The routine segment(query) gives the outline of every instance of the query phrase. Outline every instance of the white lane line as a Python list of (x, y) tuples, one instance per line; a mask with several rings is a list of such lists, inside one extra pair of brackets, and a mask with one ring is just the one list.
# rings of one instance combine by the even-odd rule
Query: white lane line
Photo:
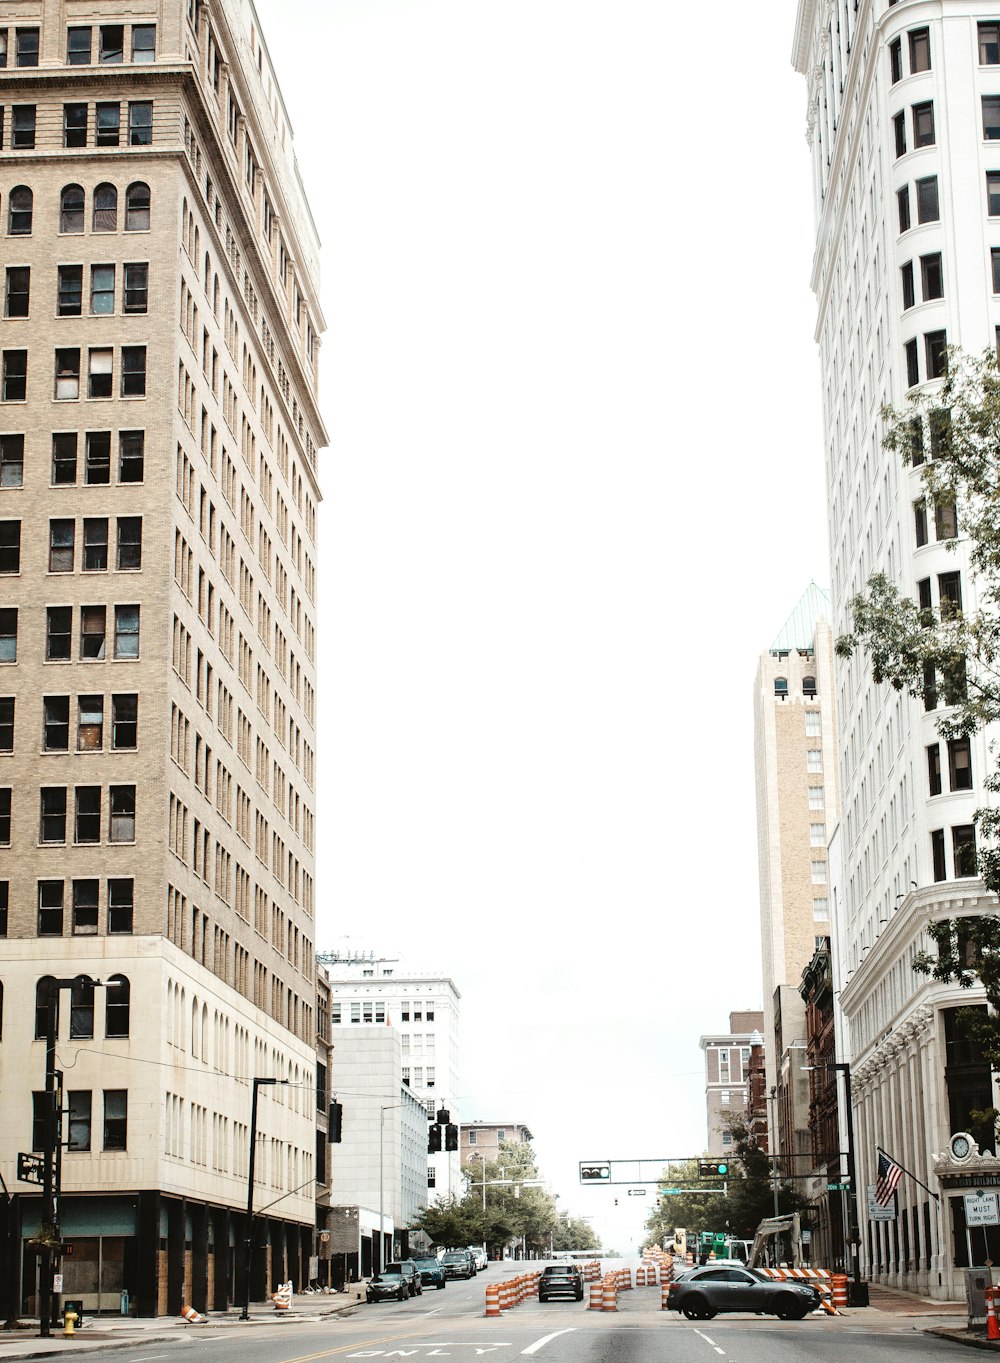
[(575, 1331), (575, 1327), (570, 1327), (552, 1333), (541, 1338), (521, 1351), (521, 1355), (532, 1355), (538, 1352), (550, 1341), (566, 1333), (570, 1333)]
[(695, 1329), (694, 1333), (698, 1335), (706, 1341), (715, 1351), (719, 1355), (725, 1356), (725, 1351), (717, 1345), (709, 1337), (699, 1330)]

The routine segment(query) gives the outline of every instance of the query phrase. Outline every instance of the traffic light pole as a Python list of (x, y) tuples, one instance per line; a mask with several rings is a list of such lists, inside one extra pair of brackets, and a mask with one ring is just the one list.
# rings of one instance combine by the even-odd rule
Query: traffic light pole
[(43, 1203), (39, 1273), (39, 1296), (40, 1337), (50, 1338), (51, 1325), (53, 1274), (53, 1239), (58, 1239), (58, 1203), (55, 1183), (56, 1163), (56, 1144), (59, 1137), (56, 1116), (56, 1068), (55, 1064), (58, 998), (61, 981), (49, 979), (45, 1002), (45, 1082), (43, 1114)]

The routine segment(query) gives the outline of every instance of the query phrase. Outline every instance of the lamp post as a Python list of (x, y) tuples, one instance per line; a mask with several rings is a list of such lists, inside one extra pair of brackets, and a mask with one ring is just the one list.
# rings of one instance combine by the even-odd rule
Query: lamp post
[(381, 1273), (383, 1263), (384, 1243), (384, 1115), (386, 1111), (402, 1107), (403, 1103), (399, 1102), (380, 1106), (379, 1151), (379, 1237), (377, 1265), (373, 1263), (373, 1270)]
[(779, 1216), (778, 1163), (777, 1147), (778, 1143), (776, 1118), (777, 1092), (777, 1087), (772, 1085), (768, 1097), (768, 1102), (770, 1110), (770, 1149), (772, 1178), (773, 1210), (775, 1218)]
[(245, 1321), (250, 1319), (249, 1311), (251, 1291), (251, 1273), (254, 1235), (253, 1231), (253, 1209), (257, 1127), (258, 1095), (260, 1086), (272, 1086), (280, 1084), (289, 1084), (288, 1080), (266, 1077), (253, 1077), (252, 1083), (251, 1127), (250, 1126), (247, 1198), (243, 1306), (239, 1319)]
[(488, 1253), (487, 1244), (487, 1218), (486, 1185), (486, 1163), (485, 1156), (477, 1150), (469, 1156), (470, 1161), (474, 1158), (481, 1162), (482, 1215), (483, 1231), (483, 1247), (484, 1253)]

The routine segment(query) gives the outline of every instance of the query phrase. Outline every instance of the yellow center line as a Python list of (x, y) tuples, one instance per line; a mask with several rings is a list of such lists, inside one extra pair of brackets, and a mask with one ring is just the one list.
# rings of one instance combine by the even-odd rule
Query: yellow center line
[(283, 1361), (283, 1363), (311, 1363), (316, 1360), (370, 1347), (387, 1342), (392, 1342), (402, 1339), (409, 1339), (432, 1332), (425, 1329), (421, 1331), (414, 1331), (365, 1340), (359, 1340), (333, 1348)]

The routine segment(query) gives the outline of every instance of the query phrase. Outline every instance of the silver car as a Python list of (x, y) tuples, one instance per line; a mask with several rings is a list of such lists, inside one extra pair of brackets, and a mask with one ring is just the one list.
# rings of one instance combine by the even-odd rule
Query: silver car
[(710, 1265), (687, 1272), (671, 1289), (669, 1299), (670, 1308), (681, 1311), (690, 1320), (707, 1320), (722, 1312), (747, 1312), (773, 1314), (784, 1320), (798, 1320), (821, 1306), (821, 1297), (816, 1288), (807, 1283), (789, 1280), (775, 1280), (756, 1270), (740, 1267), (721, 1267)]

